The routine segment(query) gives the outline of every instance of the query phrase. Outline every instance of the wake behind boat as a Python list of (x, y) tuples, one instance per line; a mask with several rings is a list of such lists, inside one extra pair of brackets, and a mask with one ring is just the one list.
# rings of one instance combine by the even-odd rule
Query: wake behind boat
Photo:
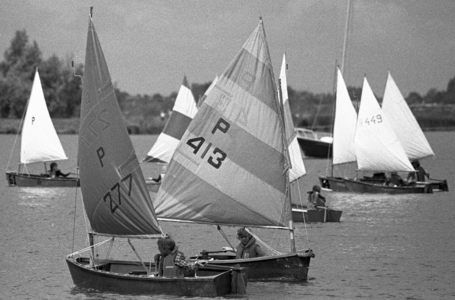
[[(163, 272), (154, 273), (157, 264), (142, 259), (140, 254), (133, 245), (131, 239), (144, 239), (152, 242), (152, 247), (156, 250), (156, 239), (165, 236), (158, 223), (149, 193), (135, 152), (124, 123), (118, 104), (111, 79), (101, 46), (90, 14), (87, 38), (85, 65), (82, 90), (81, 119), (78, 147), (81, 187), (86, 218), (89, 222), (86, 226), (90, 244), (88, 248), (70, 254), (65, 258), (74, 283), (77, 287), (126, 294), (159, 294), (206, 297), (221, 296), (231, 293), (245, 294), (246, 280), (242, 268), (221, 266), (202, 266), (195, 272), (177, 274), (167, 270), (176, 268), (173, 260), (169, 261)], [(122, 259), (111, 258), (111, 250), (116, 239), (125, 239), (131, 248), (129, 252), (136, 255), (139, 260), (125, 260), (125, 253), (122, 253)], [(106, 235), (111, 238), (95, 244), (95, 238)]]
[(296, 149), (300, 153), (297, 143), (291, 144), (295, 136), (291, 119), (286, 117), (287, 112), (279, 101), (262, 20), (223, 74), (218, 79), (215, 85), (199, 109), (182, 138), (172, 158), (165, 176), (154, 202), (158, 219), (164, 221), (247, 227), (259, 227), (277, 230), (285, 230), (289, 232), (291, 252), (252, 258), (234, 259), (220, 259), (216, 256), (209, 255), (209, 264), (248, 267), (248, 280), (307, 280), (310, 260), (314, 255), (310, 249), (297, 251), (295, 245), (289, 186), (290, 178), (289, 149)]
[[(28, 187), (70, 187), (79, 186), (79, 178), (72, 176), (54, 176), (47, 167), (47, 162), (59, 161), (68, 159), (64, 151), (49, 114), (46, 104), (39, 74), (37, 68), (35, 75), (31, 92), (24, 114), (22, 124), (20, 158), (17, 172), (8, 170), (11, 159), (8, 163), (6, 174), (6, 178), (9, 186)], [(43, 173), (35, 174), (28, 171), (29, 165), (43, 163), (44, 167)]]

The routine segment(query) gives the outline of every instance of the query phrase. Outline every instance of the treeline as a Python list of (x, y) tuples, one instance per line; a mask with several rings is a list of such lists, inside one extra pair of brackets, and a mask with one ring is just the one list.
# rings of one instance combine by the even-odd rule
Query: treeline
[[(64, 119), (69, 118), (73, 120), (79, 118), (82, 78), (73, 74), (83, 75), (83, 64), (78, 64), (73, 68), (71, 64), (72, 56), (61, 59), (54, 54), (47, 59), (43, 59), (41, 51), (36, 41), (30, 42), (25, 29), (16, 32), (9, 48), (4, 52), (3, 59), (0, 63), (0, 119), (18, 119), (22, 118), (32, 85), (35, 71), (38, 67), (48, 108), (52, 118)], [(116, 94), (130, 133), (159, 133), (163, 128), (175, 101), (177, 95), (176, 91), (167, 96), (159, 94), (149, 95), (131, 95), (115, 87)], [(430, 89), (424, 96), (412, 91), (405, 99), (411, 107), (421, 107), (427, 105), (432, 109), (418, 109), (414, 110), (417, 119), (422, 127), (428, 129), (435, 127), (441, 128), (448, 127), (455, 128), (455, 121), (453, 117), (453, 107), (455, 103), (455, 77), (449, 81), (446, 92)], [(307, 91), (297, 91), (289, 87), (289, 100), (293, 114), (295, 125), (329, 131), (332, 123), (335, 97), (330, 93), (315, 94)], [(202, 84), (192, 84), (191, 88), (196, 100), (201, 97), (211, 83), (207, 82)], [(361, 87), (347, 87), (354, 104), (358, 103), (361, 93)], [(442, 106), (450, 109), (440, 109)]]

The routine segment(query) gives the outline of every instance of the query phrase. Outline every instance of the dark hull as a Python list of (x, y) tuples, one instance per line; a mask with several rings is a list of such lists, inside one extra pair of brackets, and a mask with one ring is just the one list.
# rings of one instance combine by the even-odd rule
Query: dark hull
[(307, 157), (326, 158), (331, 158), (332, 156), (332, 143), (325, 142), (320, 140), (308, 138), (297, 137), (298, 142), (301, 149)]
[(325, 189), (329, 189), (336, 192), (349, 192), (346, 188), (345, 182), (343, 178), (339, 177), (330, 177), (320, 176), (319, 179), (321, 187)]
[(151, 180), (146, 180), (146, 184), (149, 191), (150, 192), (154, 192), (154, 193), (158, 192), (159, 189), (161, 184), (162, 183)]
[(293, 281), (306, 281), (308, 277), (308, 271), (310, 263), (310, 259), (314, 256), (313, 251), (309, 250), (303, 253), (292, 253), (280, 255), (243, 259), (231, 259), (227, 259), (227, 255), (210, 255), (207, 257), (202, 256), (201, 259), (215, 258), (207, 263), (226, 266), (238, 266), (247, 268), (246, 271), (248, 275), (248, 281), (286, 280)]
[[(180, 278), (148, 277), (139, 262), (133, 262), (110, 260), (102, 260), (98, 261), (96, 268), (89, 268), (89, 258), (79, 258), (75, 260), (67, 258), (66, 260), (74, 283), (78, 287), (103, 291), (107, 291), (121, 294), (142, 295), (160, 295), (160, 294), (181, 296), (210, 297), (222, 296), (231, 293), (244, 293), (245, 289), (238, 288), (237, 283), (233, 278), (234, 271), (224, 268), (215, 266), (202, 267), (197, 272), (197, 276)], [(246, 286), (246, 278), (243, 277), (244, 282)]]
[(294, 222), (305, 222), (309, 223), (326, 222), (340, 222), (342, 211), (338, 210), (328, 209), (314, 209), (306, 210), (296, 209), (292, 208), (292, 217)]
[(28, 187), (79, 187), (80, 183), (79, 178), (74, 177), (70, 177), (62, 178), (64, 177), (55, 178), (47, 177), (39, 175), (27, 174), (12, 172), (6, 172), (6, 178), (9, 186)]
[(333, 177), (322, 177), (322, 175), (319, 179), (322, 187), (337, 192), (364, 193), (369, 193), (376, 194), (374, 193), (399, 194), (428, 193), (433, 193), (433, 185), (436, 185), (436, 183), (424, 182), (413, 185), (396, 186), (388, 185), (383, 181), (363, 180), (357, 180), (345, 178)]

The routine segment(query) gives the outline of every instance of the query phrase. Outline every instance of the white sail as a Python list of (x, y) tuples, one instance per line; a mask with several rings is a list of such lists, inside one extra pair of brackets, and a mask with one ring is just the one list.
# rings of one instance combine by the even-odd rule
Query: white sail
[(162, 162), (169, 163), (178, 144), (186, 129), (197, 111), (196, 103), (185, 75), (183, 82), (180, 88), (171, 114), (162, 132), (158, 137), (151, 149), (147, 154), (145, 161), (150, 162)]
[(378, 171), (412, 171), (414, 170), (400, 142), (394, 132), (378, 103), (376, 98), (366, 78), (364, 79), (355, 138), (355, 148), (357, 159), (358, 168), (361, 170)]
[(333, 139), (333, 165), (340, 164), (356, 161), (355, 148), (354, 139), (357, 121), (357, 114), (348, 93), (348, 91), (340, 69), (337, 69), (337, 81), (336, 104)]
[(434, 153), (418, 123), (397, 86), (389, 71), (386, 86), (382, 106), (384, 113), (399, 139), (407, 155), (410, 160), (419, 159), (434, 155)]
[(284, 110), (285, 122), (288, 143), (288, 148), (290, 159), (291, 166), (289, 176), (291, 182), (306, 174), (306, 172), (299, 145), (297, 140), (297, 136), (295, 133), (290, 106), (288, 99), (287, 81), (286, 72), (287, 66), (285, 54), (283, 54), (283, 57), (280, 74), (280, 84), (282, 100)]
[(25, 164), (60, 160), (64, 160), (68, 159), (64, 151), (50, 117), (46, 104), (38, 70), (36, 70), (31, 94), (27, 105), (26, 112), (23, 123), (21, 139), (21, 155), (20, 162)]
[(285, 171), (285, 144), (283, 122), (274, 76), (262, 21), (219, 79), (189, 126), (175, 152), (154, 203), (157, 215), (162, 218), (183, 221), (211, 224), (242, 226), (273, 226), (288, 228), (291, 217), (290, 203), (287, 192), (287, 175)]

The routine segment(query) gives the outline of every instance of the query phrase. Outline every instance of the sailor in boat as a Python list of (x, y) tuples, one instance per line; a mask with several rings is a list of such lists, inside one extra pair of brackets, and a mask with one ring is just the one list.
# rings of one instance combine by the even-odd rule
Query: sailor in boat
[(256, 239), (246, 230), (247, 229), (243, 227), (237, 230), (237, 237), (240, 241), (240, 242), (237, 248), (236, 255), (236, 259), (243, 258), (251, 258), (263, 256), (267, 255), (265, 251), (256, 243)]
[(326, 199), (321, 193), (321, 187), (318, 185), (314, 185), (312, 189), (312, 191), (308, 192), (308, 207), (306, 208), (310, 209), (325, 208), (326, 206)]
[(417, 160), (415, 160), (411, 162), (411, 163), (415, 170), (415, 172), (409, 172), (406, 181), (409, 183), (414, 183), (417, 181), (421, 182), (425, 182), (426, 178), (424, 177), (430, 177), (430, 174), (426, 172), (426, 170), (421, 166), (419, 161)]
[(391, 176), (389, 180), (388, 178), (387, 185), (388, 185), (396, 187), (396, 186), (400, 186), (404, 185), (404, 183), (403, 179), (399, 176), (397, 172), (391, 172)]
[(158, 183), (162, 183), (160, 182), (162, 181), (164, 176), (165, 176), (167, 169), (167, 165), (164, 165), (161, 167), (161, 171), (157, 178), (152, 178), (153, 181)]
[(186, 260), (184, 254), (180, 251), (178, 251), (178, 247), (175, 242), (169, 235), (161, 238), (157, 240), (158, 249), (160, 253), (155, 255), (154, 259), (156, 268), (156, 274), (151, 276), (170, 277), (177, 277), (182, 278), (186, 276), (184, 274), (193, 273), (197, 270), (201, 263), (197, 262), (191, 263)]
[(66, 177), (70, 175), (70, 173), (66, 173), (66, 174), (60, 171), (62, 170), (58, 169), (58, 164), (55, 162), (53, 162), (50, 164), (49, 177), (54, 178), (62, 177)]

